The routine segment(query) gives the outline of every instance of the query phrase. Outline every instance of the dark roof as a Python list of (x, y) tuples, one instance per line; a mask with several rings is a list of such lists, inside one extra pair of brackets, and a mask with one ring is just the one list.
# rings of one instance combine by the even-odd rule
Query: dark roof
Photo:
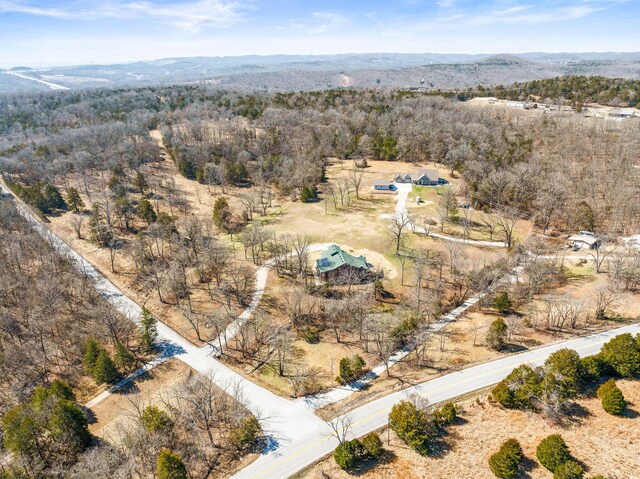
[(317, 268), (320, 273), (328, 272), (346, 264), (355, 268), (370, 270), (371, 265), (367, 263), (365, 256), (356, 257), (346, 252), (336, 244), (332, 244), (321, 253), (320, 257), (316, 262)]

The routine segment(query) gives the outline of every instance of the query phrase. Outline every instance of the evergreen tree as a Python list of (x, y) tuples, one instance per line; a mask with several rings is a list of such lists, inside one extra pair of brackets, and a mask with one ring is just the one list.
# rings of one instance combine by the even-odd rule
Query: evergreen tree
[(502, 313), (506, 313), (511, 310), (512, 304), (507, 292), (504, 291), (499, 293), (496, 296), (494, 300), (494, 307)]
[(556, 467), (553, 478), (556, 479), (582, 479), (584, 474), (584, 469), (576, 461), (570, 460)]
[(169, 450), (162, 450), (157, 458), (156, 473), (157, 479), (187, 479), (187, 473), (186, 468), (179, 455)]
[(142, 220), (146, 221), (149, 225), (157, 220), (157, 215), (151, 204), (147, 198), (143, 198), (138, 205), (136, 213)]
[(113, 238), (113, 234), (97, 204), (94, 204), (92, 208), (92, 213), (89, 221), (90, 237), (91, 241), (101, 246), (107, 246)]
[(83, 357), (83, 363), (85, 374), (92, 375), (96, 362), (99, 353), (101, 348), (97, 341), (91, 337), (87, 337), (85, 344), (85, 349)]
[(54, 185), (47, 183), (45, 186), (43, 195), (46, 204), (49, 209), (66, 209), (67, 205), (62, 196), (60, 192)]
[(133, 185), (139, 192), (143, 196), (148, 187), (148, 184), (145, 177), (142, 173), (138, 171), (134, 180)]
[(543, 439), (536, 449), (536, 455), (540, 463), (547, 469), (553, 473), (558, 467), (571, 459), (571, 455), (565, 442), (559, 434), (554, 434)]
[(507, 325), (502, 317), (497, 317), (492, 323), (487, 333), (486, 340), (488, 346), (492, 349), (498, 350), (498, 351), (503, 349), (505, 345), (506, 336), (507, 332)]
[(118, 379), (118, 372), (109, 354), (104, 350), (100, 350), (97, 357), (93, 371), (93, 377), (97, 384), (105, 383), (112, 384)]
[(66, 450), (70, 450), (74, 455), (82, 452), (91, 444), (92, 440), (91, 435), (88, 429), (88, 421), (81, 409), (70, 401), (66, 400), (59, 400), (54, 407), (52, 413), (48, 426), (53, 438), (59, 442), (64, 444)]
[(494, 475), (500, 479), (513, 479), (517, 477), (519, 472), (523, 457), (524, 457), (520, 443), (515, 439), (509, 439), (503, 443), (499, 450), (489, 458), (489, 466)]
[(348, 441), (346, 441), (336, 447), (333, 454), (334, 459), (338, 465), (344, 470), (352, 470), (359, 466), (362, 461), (367, 455), (367, 451), (359, 439), (355, 439)]
[(599, 387), (597, 394), (601, 401), (603, 409), (610, 414), (619, 416), (623, 414), (627, 406), (627, 403), (622, 392), (618, 387), (613, 379), (610, 379)]
[(375, 432), (371, 432), (362, 438), (361, 442), (370, 457), (377, 459), (383, 455), (384, 451), (382, 442), (379, 436)]
[(428, 454), (430, 450), (430, 444), (437, 434), (437, 429), (425, 412), (419, 409), (411, 401), (402, 401), (393, 406), (389, 416), (389, 427), (412, 448), (422, 455)]
[(627, 378), (632, 378), (640, 375), (640, 351), (637, 343), (631, 334), (628, 333), (619, 335), (612, 339), (603, 346), (600, 354), (602, 358), (619, 376)]
[(155, 318), (145, 306), (142, 309), (141, 323), (140, 321), (142, 331), (141, 338), (141, 344), (145, 352), (152, 352), (155, 350), (157, 335), (157, 322)]
[(232, 229), (232, 225), (231, 221), (232, 217), (232, 214), (230, 209), (226, 198), (221, 197), (216, 200), (214, 205), (213, 214), (213, 222), (216, 227), (222, 231), (229, 233)]
[(135, 363), (135, 357), (122, 343), (118, 342), (115, 349), (114, 358), (114, 363), (120, 370), (129, 371)]
[(173, 424), (173, 422), (167, 413), (155, 406), (148, 406), (143, 411), (140, 420), (143, 426), (150, 432), (160, 432), (167, 431)]
[(261, 432), (261, 428), (258, 421), (254, 416), (250, 415), (250, 416), (245, 417), (238, 427), (231, 433), (231, 442), (237, 449), (245, 449), (255, 444), (258, 437)]
[(573, 398), (577, 396), (581, 389), (584, 377), (582, 363), (579, 356), (576, 351), (564, 348), (553, 353), (546, 359), (544, 368), (545, 374), (544, 382), (545, 381), (544, 389), (550, 391), (552, 390), (560, 394), (561, 398), (566, 399)]
[(77, 189), (71, 186), (67, 191), (66, 201), (70, 210), (71, 211), (76, 213), (82, 210), (85, 205)]
[(503, 406), (509, 408), (518, 409), (537, 410), (538, 399), (542, 396), (542, 378), (540, 374), (527, 365), (521, 365), (513, 370), (510, 374), (493, 389), (492, 394), (493, 398)]

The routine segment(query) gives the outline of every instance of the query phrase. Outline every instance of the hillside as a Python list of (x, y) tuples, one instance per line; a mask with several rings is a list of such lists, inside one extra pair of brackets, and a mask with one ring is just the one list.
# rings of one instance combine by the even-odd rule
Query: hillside
[[(62, 88), (84, 88), (163, 85), (177, 83), (207, 82), (228, 89), (291, 91), (346, 87), (419, 88), (428, 90), (466, 88), (478, 85), (490, 86), (570, 75), (596, 75), (634, 79), (640, 77), (640, 61), (637, 53), (612, 54), (552, 54), (534, 53), (514, 55), (404, 54), (383, 53), (377, 54), (244, 56), (240, 57), (208, 57), (174, 58), (114, 65), (85, 65), (38, 69), (23, 68), (0, 71), (0, 94), (47, 89), (40, 81), (50, 82)], [(18, 78), (14, 74), (21, 74), (32, 79)]]

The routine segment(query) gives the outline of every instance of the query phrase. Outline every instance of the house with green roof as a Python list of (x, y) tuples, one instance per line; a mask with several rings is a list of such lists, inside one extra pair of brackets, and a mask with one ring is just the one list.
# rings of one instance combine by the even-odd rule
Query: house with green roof
[(316, 269), (321, 279), (326, 282), (337, 283), (360, 283), (373, 278), (373, 265), (367, 262), (365, 255), (357, 256), (351, 255), (335, 244), (332, 244), (321, 253), (320, 258), (316, 260)]

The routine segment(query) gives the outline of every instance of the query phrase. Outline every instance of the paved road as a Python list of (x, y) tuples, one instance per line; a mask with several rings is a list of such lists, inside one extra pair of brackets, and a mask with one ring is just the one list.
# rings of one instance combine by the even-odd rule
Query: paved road
[[(582, 356), (596, 354), (603, 344), (618, 334), (629, 333), (636, 334), (640, 333), (640, 323), (582, 338), (561, 342), (538, 349), (507, 357), (443, 376), (389, 395), (371, 402), (352, 411), (348, 415), (353, 420), (350, 437), (358, 437), (386, 426), (388, 414), (393, 405), (411, 395), (415, 394), (425, 398), (431, 403), (441, 402), (495, 384), (504, 378), (516, 367), (522, 364), (541, 365), (551, 353), (563, 348), (575, 349)], [(267, 479), (286, 478), (330, 453), (337, 446), (337, 440), (331, 436), (327, 425), (322, 425), (314, 430), (310, 430), (301, 438), (272, 454), (262, 457), (235, 475), (233, 479)]]
[[(307, 432), (325, 424), (324, 422), (303, 406), (281, 397), (257, 385), (213, 358), (208, 347), (202, 348), (194, 345), (164, 323), (158, 322), (158, 336), (161, 353), (160, 357), (175, 357), (184, 362), (197, 371), (212, 378), (217, 385), (231, 392), (237, 387), (242, 391), (243, 403), (260, 421), (262, 427), (269, 438), (269, 446), (273, 450), (297, 440)], [(19, 212), (32, 226), (43, 237), (62, 255), (66, 257), (82, 272), (93, 281), (96, 288), (118, 311), (133, 321), (139, 323), (142, 311), (141, 307), (129, 298), (91, 264), (36, 218), (22, 202), (14, 196), (16, 206)], [(4, 191), (13, 196), (11, 192), (0, 183), (0, 192)]]
[(6, 71), (4, 73), (28, 80), (43, 84), (47, 86), (53, 90), (69, 90), (69, 87), (68, 87), (50, 82), (41, 79), (28, 76), (18, 72), (12, 71)]

